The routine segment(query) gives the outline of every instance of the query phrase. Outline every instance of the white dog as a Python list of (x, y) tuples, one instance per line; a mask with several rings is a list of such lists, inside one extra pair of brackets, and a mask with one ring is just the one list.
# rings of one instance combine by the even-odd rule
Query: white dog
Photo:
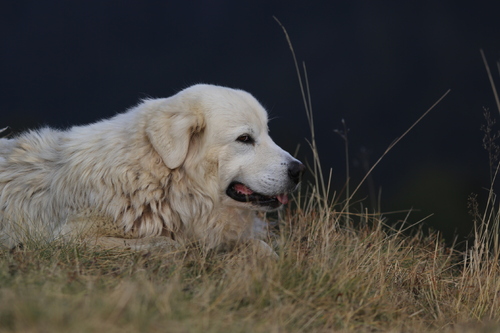
[(260, 238), (264, 224), (255, 215), (255, 210), (271, 211), (289, 202), (287, 194), (295, 189), (304, 170), (304, 165), (276, 145), (268, 135), (267, 112), (248, 92), (210, 85), (195, 85), (167, 98), (146, 100), (126, 112), (90, 125), (73, 127), (64, 132), (48, 128), (28, 132), (12, 139), (0, 138), (0, 245), (13, 246), (30, 236), (41, 235), (54, 239), (67, 231), (68, 220), (85, 212), (108, 219), (124, 238), (142, 238), (162, 235), (181, 241), (199, 241), (209, 248), (228, 243)]

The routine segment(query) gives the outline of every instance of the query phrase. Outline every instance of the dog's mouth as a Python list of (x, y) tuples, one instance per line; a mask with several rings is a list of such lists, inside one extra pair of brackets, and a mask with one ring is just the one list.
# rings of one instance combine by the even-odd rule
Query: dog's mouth
[(274, 196), (269, 196), (265, 195), (255, 192), (245, 185), (241, 183), (237, 182), (232, 182), (227, 189), (226, 192), (227, 195), (234, 200), (241, 202), (247, 202), (259, 206), (273, 208), (277, 208), (282, 205), (287, 204), (289, 200), (287, 194), (285, 193)]

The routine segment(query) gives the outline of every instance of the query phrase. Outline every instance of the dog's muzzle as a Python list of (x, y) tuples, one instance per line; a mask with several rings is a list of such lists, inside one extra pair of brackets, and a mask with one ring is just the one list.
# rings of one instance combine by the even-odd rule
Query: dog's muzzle
[[(226, 194), (232, 199), (239, 202), (247, 202), (260, 207), (267, 207), (273, 209), (279, 208), (280, 206), (288, 203), (288, 193), (282, 193), (275, 195), (267, 195), (256, 192), (246, 185), (240, 182), (234, 181), (227, 187)], [(294, 160), (289, 164), (287, 172), (292, 185), (290, 192), (294, 190), (299, 182), (301, 177), (305, 170), (305, 166), (301, 162)]]

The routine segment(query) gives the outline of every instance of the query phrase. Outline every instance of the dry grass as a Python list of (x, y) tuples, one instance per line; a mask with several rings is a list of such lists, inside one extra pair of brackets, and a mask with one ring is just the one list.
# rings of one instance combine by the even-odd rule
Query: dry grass
[[(280, 220), (280, 235), (275, 239), (279, 260), (255, 260), (251, 256), (244, 258), (242, 252), (206, 255), (194, 248), (168, 254), (160, 249), (147, 252), (100, 250), (76, 244), (32, 244), (21, 250), (0, 252), (0, 332), (233, 332), (324, 332), (328, 331), (351, 332), (413, 332), (434, 331), (465, 332), (500, 328), (497, 323), (500, 319), (500, 281), (498, 237), (492, 234), (498, 230), (498, 215), (491, 209), (477, 230), (476, 244), (463, 254), (450, 250), (434, 234), (426, 236), (418, 230), (411, 236), (384, 225), (383, 217), (366, 213), (352, 214), (346, 226), (346, 216), (333, 207), (325, 210), (321, 196), (309, 195), (298, 199), (302, 206), (286, 210)], [(358, 227), (349, 227), (354, 221)]]

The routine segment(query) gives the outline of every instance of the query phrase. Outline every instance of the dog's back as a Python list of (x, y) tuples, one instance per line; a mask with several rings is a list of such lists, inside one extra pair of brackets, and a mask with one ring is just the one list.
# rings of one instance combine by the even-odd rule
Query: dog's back
[[(51, 174), (57, 166), (58, 156), (57, 144), (61, 137), (61, 132), (47, 128), (38, 130), (26, 132), (18, 137), (10, 139), (0, 139), (0, 242), (9, 245), (17, 242), (18, 231), (24, 234), (28, 231), (33, 234), (37, 234), (37, 230), (41, 229), (37, 222), (47, 220), (47, 214), (53, 215), (54, 207), (51, 207)], [(20, 228), (24, 230), (15, 230)], [(33, 230), (25, 230), (27, 228)]]

